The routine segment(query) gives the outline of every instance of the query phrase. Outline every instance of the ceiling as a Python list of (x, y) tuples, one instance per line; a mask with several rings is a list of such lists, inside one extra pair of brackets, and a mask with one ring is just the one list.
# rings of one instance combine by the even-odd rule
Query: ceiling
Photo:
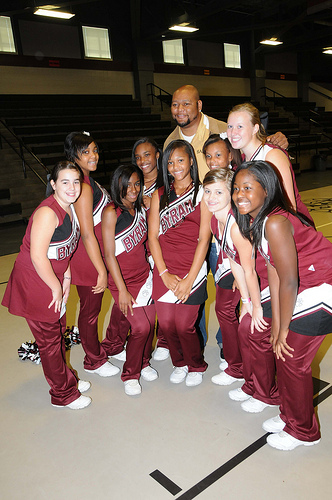
[[(200, 31), (180, 37), (213, 42), (228, 42), (248, 43), (254, 41), (256, 52), (276, 50), (259, 44), (260, 38), (278, 36), (284, 43), (276, 49), (280, 52), (321, 52), (323, 47), (332, 46), (332, 0), (214, 0), (128, 0), (121, 3), (117, 0), (64, 0), (49, 2), (77, 15), (69, 23), (89, 23), (93, 25), (105, 26), (109, 19), (116, 20), (118, 16), (128, 24), (132, 18), (132, 32), (142, 40), (151, 41), (177, 37), (180, 35), (167, 31), (171, 24), (182, 22), (194, 23)], [(37, 19), (33, 14), (35, 7), (43, 5), (41, 0), (0, 0), (0, 14), (9, 15), (17, 19)]]

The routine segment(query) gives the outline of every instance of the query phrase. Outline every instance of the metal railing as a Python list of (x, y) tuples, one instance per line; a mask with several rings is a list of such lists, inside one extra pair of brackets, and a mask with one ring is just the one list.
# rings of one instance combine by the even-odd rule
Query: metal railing
[(25, 158), (24, 153), (29, 155), (45, 170), (46, 176), (50, 174), (49, 170), (33, 152), (7, 125), (4, 121), (0, 119), (0, 122), (18, 143), (19, 150), (7, 139), (0, 130), (0, 149), (2, 149), (2, 141), (4, 140), (11, 148), (20, 158), (22, 162), (22, 167), (24, 178), (27, 178), (27, 167), (46, 187), (47, 183), (41, 176), (27, 161)]
[[(322, 131), (317, 134), (317, 128), (322, 129), (323, 126), (319, 119), (322, 115), (315, 109), (308, 108), (307, 120), (309, 124), (309, 135), (311, 135), (314, 143), (314, 149), (317, 155), (319, 152), (319, 147), (324, 147), (324, 142), (321, 142), (322, 137), (326, 138), (330, 142), (332, 141), (332, 137)], [(276, 91), (267, 87), (260, 87), (264, 92), (265, 103), (272, 100), (273, 104), (273, 108), (274, 110), (277, 104), (289, 109), (289, 104), (292, 98), (287, 97)], [(301, 134), (290, 134), (288, 137), (290, 146), (294, 146), (295, 150), (294, 150), (296, 161), (301, 154)], [(296, 109), (291, 111), (297, 118), (298, 127), (300, 128), (300, 118), (303, 118), (303, 114), (301, 114), (301, 100), (298, 99)], [(308, 88), (332, 100), (332, 98), (319, 91), (314, 90), (310, 87)], [(272, 93), (271, 97), (267, 93), (267, 91)], [(312, 126), (315, 127), (315, 132), (312, 131)]]
[[(172, 98), (172, 94), (171, 94), (153, 83), (148, 83), (147, 86), (149, 90), (147, 95), (152, 97), (151, 98), (153, 106), (154, 104), (154, 99), (158, 100), (161, 106), (161, 111), (163, 111), (163, 103), (168, 105), (170, 108), (170, 103)], [(168, 101), (167, 103), (168, 99), (163, 99), (163, 97), (169, 98), (169, 103)]]

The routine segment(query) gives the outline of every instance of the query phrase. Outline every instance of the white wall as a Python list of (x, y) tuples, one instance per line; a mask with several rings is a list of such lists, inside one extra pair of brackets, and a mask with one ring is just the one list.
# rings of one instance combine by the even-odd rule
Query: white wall
[(119, 71), (103, 71), (74, 69), (22, 67), (12, 66), (0, 66), (0, 93), (3, 94), (125, 94), (134, 95), (134, 87), (133, 76), (131, 72)]

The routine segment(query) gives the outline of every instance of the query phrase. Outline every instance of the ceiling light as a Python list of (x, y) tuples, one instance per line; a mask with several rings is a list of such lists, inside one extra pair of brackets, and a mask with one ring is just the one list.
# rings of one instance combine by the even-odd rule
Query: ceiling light
[(189, 26), (189, 23), (182, 23), (178, 25), (174, 25), (170, 27), (169, 26), (169, 30), (175, 31), (188, 32), (193, 32), (198, 31), (199, 28), (197, 28)]
[(283, 42), (279, 40), (275, 37), (271, 37), (270, 39), (265, 39), (259, 42), (262, 44), (270, 45), (274, 46), (278, 45), (283, 44)]
[(327, 47), (323, 49), (323, 53), (328, 54), (332, 54), (332, 47)]
[(33, 13), (37, 15), (50, 17), (64, 19), (70, 19), (76, 15), (74, 14), (73, 14), (56, 10), (40, 9), (38, 9)]

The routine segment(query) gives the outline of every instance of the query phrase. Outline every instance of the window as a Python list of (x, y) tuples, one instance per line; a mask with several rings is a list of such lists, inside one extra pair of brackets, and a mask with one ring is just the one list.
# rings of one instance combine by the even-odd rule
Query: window
[(0, 16), (0, 52), (15, 53), (16, 53), (16, 51), (13, 34), (10, 17), (2, 16)]
[(184, 64), (183, 50), (182, 39), (175, 39), (173, 40), (164, 41), (162, 42), (163, 46), (163, 50), (164, 62), (168, 63), (183, 64)]
[(82, 26), (83, 36), (84, 45), (85, 57), (91, 58), (102, 59), (107, 59), (111, 60), (110, 46), (108, 29), (92, 27)]
[(226, 43), (224, 44), (225, 66), (227, 68), (241, 68), (240, 47), (239, 45), (235, 44), (230, 44)]

